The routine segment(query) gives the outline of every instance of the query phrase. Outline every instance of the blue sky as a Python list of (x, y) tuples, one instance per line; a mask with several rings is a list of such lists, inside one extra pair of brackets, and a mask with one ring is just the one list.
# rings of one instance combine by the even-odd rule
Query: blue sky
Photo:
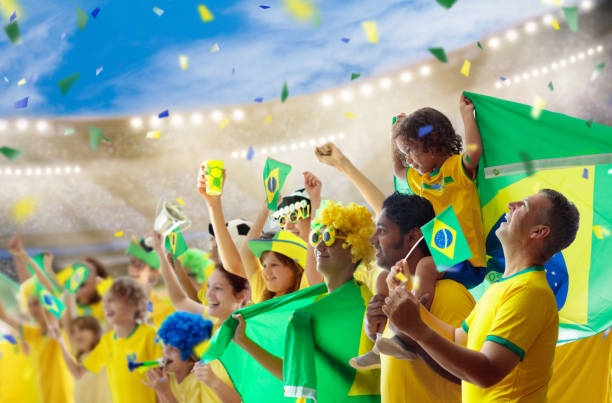
[[(321, 23), (315, 28), (312, 22), (299, 23), (288, 14), (279, 0), (234, 1), (148, 0), (53, 0), (20, 0), (17, 20), (20, 26), (22, 43), (13, 46), (4, 33), (0, 32), (0, 116), (18, 116), (122, 115), (155, 112), (167, 109), (209, 107), (253, 102), (253, 98), (278, 99), (284, 80), (288, 82), (291, 95), (304, 94), (347, 83), (351, 73), (356, 72), (365, 77), (381, 73), (429, 57), (427, 48), (440, 46), (450, 51), (554, 9), (536, 0), (495, 1), (487, 0), (460, 0), (448, 11), (432, 0), (366, 0), (352, 1), (330, 0), (315, 2), (320, 11)], [(367, 42), (360, 23), (366, 20), (377, 21), (380, 39), (376, 45)], [(80, 72), (80, 77), (65, 97), (59, 92), (57, 81), (76, 72)], [(197, 11), (197, 4), (206, 4), (216, 19), (203, 24)], [(6, 24), (15, 0), (0, 0), (2, 25)], [(90, 15), (84, 31), (77, 28), (76, 6)], [(26, 96), (30, 97), (28, 109), (13, 109), (13, 103)], [(189, 56), (189, 68), (181, 71), (178, 58), (182, 54)], [(217, 42), (221, 49), (209, 54), (208, 49)], [(97, 7), (101, 9), (96, 19), (88, 13)], [(165, 11), (161, 17), (153, 12), (154, 5)], [(26, 78), (26, 85), (16, 85), (21, 78)], [(102, 66), (104, 70), (96, 77), (96, 69)], [(349, 43), (341, 42), (342, 37), (351, 38)], [(259, 8), (261, 4), (271, 6), (266, 10)]]

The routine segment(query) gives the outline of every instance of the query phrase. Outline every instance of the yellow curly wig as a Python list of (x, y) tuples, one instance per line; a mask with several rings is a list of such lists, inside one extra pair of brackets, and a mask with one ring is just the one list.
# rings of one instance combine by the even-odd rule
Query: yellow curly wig
[(372, 214), (364, 207), (353, 202), (344, 207), (340, 202), (327, 201), (319, 210), (316, 217), (313, 222), (313, 227), (320, 226), (328, 226), (333, 228), (346, 234), (347, 238), (343, 248), (350, 248), (353, 264), (363, 259), (363, 263), (368, 263), (372, 261), (374, 257), (374, 249), (369, 240), (375, 231), (375, 225), (372, 218)]

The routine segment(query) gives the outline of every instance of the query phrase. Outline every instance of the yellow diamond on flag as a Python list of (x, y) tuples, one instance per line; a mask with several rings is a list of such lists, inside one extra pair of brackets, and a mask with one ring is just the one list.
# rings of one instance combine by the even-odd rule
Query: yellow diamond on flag
[(434, 219), (433, 231), (432, 236), (430, 242), (430, 246), (434, 248), (446, 256), (450, 259), (453, 259), (454, 255), (456, 235), (457, 235), (455, 230), (438, 219)]
[(268, 203), (271, 203), (274, 198), (277, 191), (278, 191), (279, 177), (279, 168), (275, 168), (270, 172), (265, 181), (265, 187), (267, 198)]

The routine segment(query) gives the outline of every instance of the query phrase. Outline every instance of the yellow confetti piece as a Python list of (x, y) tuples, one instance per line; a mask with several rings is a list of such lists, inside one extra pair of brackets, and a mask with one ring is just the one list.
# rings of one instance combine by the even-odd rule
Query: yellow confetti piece
[(373, 43), (378, 43), (379, 38), (378, 35), (377, 25), (375, 21), (365, 21), (361, 23), (366, 36), (368, 42)]
[(536, 96), (532, 105), (531, 114), (532, 118), (537, 120), (540, 116), (542, 111), (545, 107), (546, 105), (546, 101), (542, 98), (538, 96)]
[(610, 235), (610, 231), (606, 228), (600, 225), (594, 225), (593, 227), (593, 231), (597, 239), (602, 239), (605, 237)]
[(116, 237), (123, 237), (124, 235), (124, 231), (122, 230), (115, 232), (114, 235)]
[(185, 205), (185, 203), (181, 197), (177, 197), (179, 198), (176, 198), (176, 201), (183, 206)]
[(13, 205), (11, 209), (11, 214), (13, 218), (17, 223), (21, 223), (31, 217), (36, 212), (37, 206), (36, 200), (32, 197), (28, 196), (25, 196), (16, 201)]
[(213, 20), (214, 20), (214, 16), (212, 14), (206, 6), (202, 4), (198, 5), (198, 10), (201, 18), (203, 22), (209, 22)]
[(397, 272), (399, 273), (396, 273), (395, 278), (402, 282), (404, 282), (408, 281), (408, 280), (405, 275), (401, 272)]
[(470, 71), (471, 63), (469, 60), (465, 60), (462, 67), (460, 71), (461, 74), (467, 77), (469, 77)]
[(353, 119), (355, 117), (354, 113), (350, 112), (345, 112), (345, 116), (348, 118)]
[(211, 46), (208, 50), (209, 53), (213, 53), (219, 51), (220, 49), (219, 45), (216, 42), (215, 44)]
[(265, 118), (265, 123), (268, 124), (272, 121), (272, 115), (267, 115)]
[(558, 22), (556, 18), (555, 20), (554, 17), (551, 22), (551, 24), (555, 30), (560, 30), (560, 27)]
[(564, 0), (541, 0), (541, 2), (542, 4), (551, 5), (559, 7), (563, 5)]
[(150, 139), (160, 139), (161, 135), (161, 131), (157, 130), (158, 131), (151, 131), (147, 132), (146, 137)]
[(18, 81), (17, 85), (20, 86), (21, 86), (25, 84), (26, 84), (26, 80), (27, 79), (23, 78), (19, 81)]
[(228, 125), (230, 121), (229, 122), (229, 118), (224, 118), (219, 124), (219, 126), (222, 130), (226, 128)]
[(179, 55), (179, 63), (182, 70), (187, 70), (188, 68), (188, 57), (184, 55)]
[(285, 0), (283, 1), (285, 9), (291, 16), (297, 20), (302, 22), (307, 21), (313, 18), (315, 11), (315, 6), (311, 3), (307, 1), (303, 0)]

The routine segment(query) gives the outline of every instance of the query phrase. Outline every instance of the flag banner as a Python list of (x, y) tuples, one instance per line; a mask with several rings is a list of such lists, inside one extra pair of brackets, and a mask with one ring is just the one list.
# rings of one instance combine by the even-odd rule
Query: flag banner
[[(504, 220), (508, 202), (520, 200), (546, 187), (559, 191), (577, 206), (580, 214), (580, 225), (576, 239), (569, 247), (554, 256), (545, 266), (548, 281), (556, 297), (560, 318), (559, 344), (600, 333), (612, 325), (612, 295), (608, 285), (612, 283), (612, 238), (610, 234), (612, 227), (612, 176), (609, 172), (612, 168), (612, 128), (594, 123), (589, 126), (586, 121), (544, 110), (537, 120), (531, 117), (529, 106), (477, 94), (465, 92), (464, 95), (474, 103), (476, 121), (482, 137), (483, 153), (477, 177), (477, 182), (485, 233), (489, 268), (503, 271), (505, 264), (503, 252), (495, 231)], [(527, 152), (531, 161), (522, 160)], [(486, 287), (483, 282), (478, 288)]]
[(52, 314), (59, 320), (65, 309), (65, 306), (63, 302), (50, 292), (36, 280), (35, 282), (36, 292), (43, 308), (50, 312)]
[(278, 200), (280, 193), (285, 181), (291, 170), (291, 166), (280, 162), (270, 158), (267, 158), (264, 170), (263, 177), (268, 206), (268, 210), (276, 211), (278, 207)]
[(165, 246), (166, 250), (172, 253), (175, 260), (180, 256), (186, 251), (187, 251), (188, 247), (180, 229), (176, 227), (171, 233), (167, 235), (165, 242)]
[(425, 240), (439, 271), (443, 271), (472, 257), (470, 249), (457, 218), (452, 205), (421, 227), (422, 233)]
[(86, 281), (88, 277), (90, 272), (89, 268), (82, 263), (77, 263), (73, 265), (72, 273), (66, 282), (65, 287), (70, 293), (75, 294), (82, 284)]

